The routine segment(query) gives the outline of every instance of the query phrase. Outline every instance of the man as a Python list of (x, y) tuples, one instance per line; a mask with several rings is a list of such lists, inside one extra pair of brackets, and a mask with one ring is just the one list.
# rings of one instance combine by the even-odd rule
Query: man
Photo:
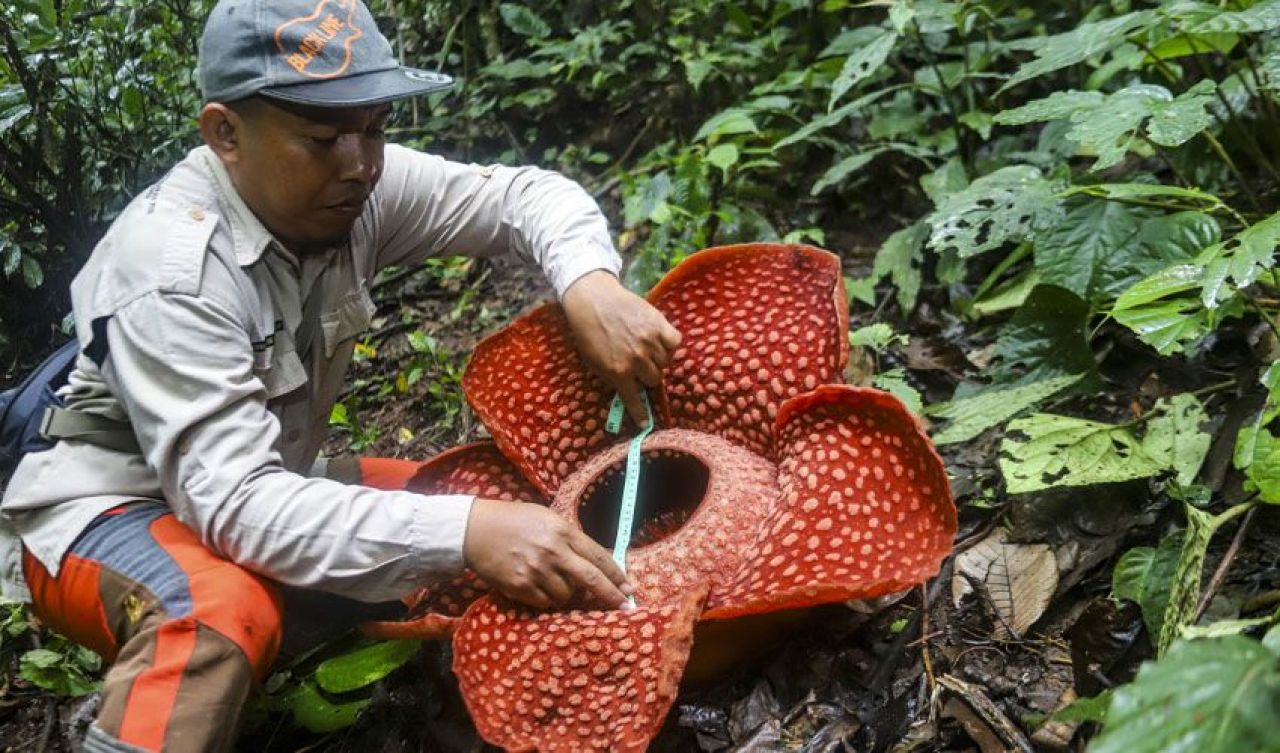
[(402, 68), (359, 0), (221, 0), (207, 21), (198, 64), (205, 101), (198, 123), (205, 144), (134, 201), (113, 225), (71, 287), (81, 353), (64, 396), (72, 419), (128, 421), (137, 449), (71, 431), (52, 450), (28, 455), (15, 472), (0, 510), (0, 564), (7, 592), (29, 599), (44, 622), (115, 661), (106, 678), (100, 713), (85, 742), (86, 751), (228, 750), (252, 683), (269, 669), (285, 633), (304, 624), (290, 606), (317, 603), (326, 616), (370, 617), (379, 609), (351, 609), (355, 603), (387, 603), (468, 566), (500, 592), (538, 607), (565, 604), (577, 591), (610, 608), (623, 606), (631, 587), (601, 547), (541, 506), (401, 491), (414, 463), (362, 459), (357, 467), (329, 468), (331, 478), (310, 477), (357, 336), (371, 321), (370, 283), (379, 269), (448, 254), (490, 255), (512, 251), (539, 263), (560, 297), (584, 358), (624, 397), (633, 416), (641, 416), (640, 389), (656, 383), (680, 336), (659, 313), (617, 283), (619, 261), (598, 208), (577, 185), (545, 170), (460, 165), (383, 143), (391, 100), (445, 88), (447, 76)]

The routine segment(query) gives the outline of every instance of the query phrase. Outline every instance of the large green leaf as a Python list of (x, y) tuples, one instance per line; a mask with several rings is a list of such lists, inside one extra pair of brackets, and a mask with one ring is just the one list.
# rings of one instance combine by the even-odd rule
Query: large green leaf
[(1273, 628), (1261, 642), (1238, 636), (1177, 643), (1161, 661), (1144, 663), (1133, 683), (1115, 689), (1103, 732), (1090, 744), (1091, 753), (1167, 753), (1171, 751), (1194, 751), (1198, 753), (1266, 753), (1280, 750), (1280, 737), (1275, 733), (1280, 724), (1280, 628)]
[(1087, 485), (1132, 480), (1156, 475), (1164, 468), (1145, 454), (1139, 442), (1128, 428), (1073, 417), (1047, 414), (1036, 414), (1010, 423), (1001, 447), (999, 463), (1009, 492), (1014, 494), (1032, 492), (1055, 487)]
[(1176, 471), (1176, 481), (1184, 486), (1193, 483), (1208, 452), (1212, 437), (1200, 428), (1208, 423), (1208, 416), (1200, 400), (1192, 394), (1184, 393), (1158, 401), (1153, 410), (1159, 413), (1148, 423), (1142, 446), (1147, 455), (1163, 465)]
[(1156, 642), (1162, 631), (1172, 585), (1182, 548), (1182, 533), (1178, 532), (1162, 539), (1158, 547), (1138, 547), (1131, 549), (1119, 558), (1114, 568), (1112, 576), (1112, 593), (1117, 598), (1126, 599), (1137, 603), (1140, 609), (1152, 643)]
[(514, 32), (522, 36), (542, 39), (551, 35), (552, 27), (525, 4), (503, 3), (499, 6), (499, 12), (506, 25)]
[(1070, 31), (1057, 35), (1034, 39), (1035, 58), (1022, 66), (1005, 83), (999, 91), (1003, 91), (1025, 81), (1080, 63), (1091, 57), (1109, 51), (1123, 42), (1128, 35), (1157, 19), (1155, 11), (1145, 10), (1091, 23), (1080, 24)]
[(1254, 33), (1270, 31), (1280, 28), (1280, 0), (1265, 0), (1245, 10), (1225, 12), (1215, 8), (1207, 8), (1200, 14), (1190, 13), (1183, 19), (1183, 28), (1196, 34), (1215, 33)]
[(1145, 221), (1156, 216), (1153, 210), (1106, 201), (1070, 199), (1064, 218), (1052, 228), (1036, 237), (1034, 246), (1036, 267), (1042, 282), (1058, 285), (1074, 292), (1094, 307), (1105, 299), (1109, 290), (1114, 287), (1116, 278), (1127, 279), (1141, 276), (1132, 273), (1128, 257), (1139, 252), (1140, 246), (1135, 242)]
[(1245, 229), (1232, 238), (1204, 249), (1196, 258), (1196, 263), (1203, 267), (1201, 299), (1206, 307), (1213, 308), (1239, 290), (1253, 284), (1264, 270), (1272, 268), (1276, 262), (1276, 248), (1280, 241), (1280, 211)]
[(307, 680), (300, 684), (282, 699), (283, 706), (291, 713), (296, 723), (305, 729), (317, 733), (328, 733), (351, 726), (359, 715), (371, 702), (367, 698), (349, 702), (335, 702), (325, 698), (311, 681)]
[(1156, 349), (1162, 355), (1173, 353), (1200, 339), (1208, 332), (1209, 322), (1208, 313), (1197, 299), (1180, 295), (1200, 287), (1203, 269), (1195, 264), (1178, 264), (1157, 272), (1135, 284), (1119, 296), (1112, 310), (1112, 317), (1135, 332), (1142, 340)]
[(923, 223), (917, 222), (890, 235), (878, 251), (873, 264), (872, 277), (878, 280), (888, 276), (897, 291), (898, 305), (904, 315), (908, 314), (914, 309), (922, 279), (921, 269), (923, 244), (928, 231)]
[(975, 180), (963, 190), (946, 196), (925, 220), (933, 228), (927, 245), (938, 251), (953, 249), (964, 259), (1029, 237), (1036, 232), (1057, 222), (1062, 213), (1053, 182), (1045, 178), (1037, 168), (1026, 165), (1011, 165)]
[(898, 39), (898, 35), (886, 29), (883, 33), (848, 56), (839, 74), (833, 84), (828, 109), (832, 109), (835, 105), (852, 87), (873, 74), (883, 65)]
[[(1083, 375), (1081, 389), (1094, 389), (1099, 386), (1096, 362), (1088, 343), (1088, 327), (1089, 307), (1078, 295), (1058, 286), (1041, 284), (1033, 288), (1020, 308), (1000, 332), (996, 346), (997, 364), (987, 370), (988, 389), (1023, 385), (1069, 375)], [(957, 398), (968, 397), (982, 388), (966, 383), (957, 392)]]
[(1280, 504), (1280, 438), (1276, 438), (1269, 430), (1255, 426), (1243, 428), (1238, 436), (1235, 456), (1236, 464), (1245, 474), (1245, 488), (1250, 491), (1257, 491), (1261, 500), (1269, 504)]
[(933, 437), (936, 444), (941, 445), (966, 441), (1018, 414), (1024, 410), (1056, 394), (1083, 379), (1083, 373), (1044, 380), (1008, 389), (992, 390), (970, 397), (930, 406), (925, 412), (932, 417), (946, 419), (951, 422), (946, 429)]
[(1184, 505), (1188, 526), (1184, 534), (1178, 562), (1170, 587), (1169, 599), (1156, 644), (1157, 655), (1163, 655), (1180, 635), (1183, 627), (1193, 622), (1200, 597), (1200, 586), (1208, 545), (1214, 534), (1223, 524), (1249, 509), (1251, 503), (1246, 503), (1230, 508), (1216, 516), (1192, 506)]
[(362, 688), (382, 679), (407, 662), (417, 653), (421, 646), (420, 641), (404, 640), (378, 642), (327, 660), (319, 665), (315, 672), (316, 681), (324, 691), (337, 694), (348, 692)]
[(1046, 97), (996, 115), (997, 122), (1011, 125), (1068, 118), (1072, 125), (1065, 136), (1099, 157), (1092, 169), (1099, 170), (1115, 166), (1136, 141), (1145, 124), (1145, 131), (1151, 141), (1164, 146), (1179, 146), (1211, 125), (1212, 119), (1207, 109), (1213, 100), (1214, 81), (1203, 80), (1175, 98), (1165, 87), (1143, 84), (1130, 86), (1108, 95), (1090, 91), (1058, 91)]

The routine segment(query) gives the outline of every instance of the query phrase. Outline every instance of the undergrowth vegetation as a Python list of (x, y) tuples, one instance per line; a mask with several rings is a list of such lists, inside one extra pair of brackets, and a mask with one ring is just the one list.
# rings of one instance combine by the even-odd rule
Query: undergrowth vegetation
[[(1275, 528), (1266, 508), (1280, 503), (1280, 365), (1280, 272), (1280, 1), (1026, 2), (979, 1), (657, 3), (638, 1), (491, 3), (456, 0), (373, 1), (406, 63), (447, 70), (460, 80), (456, 91), (400, 106), (391, 139), (463, 159), (540, 163), (576, 177), (613, 212), (629, 287), (643, 292), (684, 256), (707, 245), (762, 240), (809, 242), (845, 253), (857, 328), (850, 340), (871, 356), (859, 378), (895, 392), (930, 420), (947, 455), (990, 446), (987, 467), (952, 465), (961, 503), (995, 521), (1016, 501), (1121, 488), (1155, 518), (1146, 543), (1109, 560), (1113, 596), (1139, 605), (1153, 653), (1133, 681), (1059, 711), (1059, 718), (1100, 722), (1093, 751), (1159, 751), (1180, 742), (1205, 751), (1280, 750), (1272, 731), (1280, 717), (1280, 602), (1222, 593), (1225, 568), (1204, 583), (1214, 533), (1229, 525), (1237, 531), (1226, 568), (1255, 517)], [(205, 2), (15, 0), (0, 10), (0, 265), (7, 280), (0, 325), (18, 360), (41, 349), (66, 308), (61, 288), (113, 212), (194, 140), (193, 40)], [(427, 383), (429, 411), (454, 432), (466, 413), (457, 393), (462, 363), (423, 331), (409, 336), (411, 354), (392, 375), (348, 394), (333, 416), (358, 451), (377, 442), (379, 428), (358, 423), (360, 401), (396, 399)], [(910, 334), (954, 340), (966, 355), (960, 380), (940, 386), (903, 367)], [(480, 312), (466, 264), (450, 263), (431, 272), (460, 299), (457, 318)], [(1257, 573), (1253, 591), (1277, 588), (1274, 576)], [(358, 357), (377, 360), (380, 343), (371, 338)], [(407, 314), (389, 329), (414, 329), (421, 323)]]

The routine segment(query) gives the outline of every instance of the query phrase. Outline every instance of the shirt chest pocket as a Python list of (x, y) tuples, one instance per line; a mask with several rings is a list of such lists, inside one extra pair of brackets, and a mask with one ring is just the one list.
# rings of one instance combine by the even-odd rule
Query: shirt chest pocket
[(268, 399), (273, 399), (293, 391), (308, 381), (307, 373), (297, 352), (295, 342), (281, 322), (273, 334), (262, 341), (254, 343), (254, 373), (266, 388)]
[(371, 324), (376, 308), (366, 286), (363, 286), (340, 299), (336, 307), (320, 315), (320, 322), (325, 358), (331, 360), (342, 344), (364, 332)]

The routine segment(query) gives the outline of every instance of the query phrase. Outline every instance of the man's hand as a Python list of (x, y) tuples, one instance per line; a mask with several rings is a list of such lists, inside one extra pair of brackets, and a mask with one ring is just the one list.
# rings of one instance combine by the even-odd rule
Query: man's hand
[(509, 598), (537, 608), (564, 606), (580, 594), (607, 608), (623, 608), (634, 588), (606, 550), (585, 534), (572, 528), (566, 520), (540, 505), (476, 498), (471, 511), (464, 544), (464, 561), (481, 579)]
[(644, 426), (645, 412), (640, 393), (644, 386), (655, 387), (661, 383), (661, 373), (681, 341), (681, 335), (663, 315), (642, 298), (625, 289), (612, 274), (603, 269), (580, 277), (566, 290), (562, 303), (580, 353), (589, 366), (611, 387), (620, 394), (629, 414), (637, 425)]

